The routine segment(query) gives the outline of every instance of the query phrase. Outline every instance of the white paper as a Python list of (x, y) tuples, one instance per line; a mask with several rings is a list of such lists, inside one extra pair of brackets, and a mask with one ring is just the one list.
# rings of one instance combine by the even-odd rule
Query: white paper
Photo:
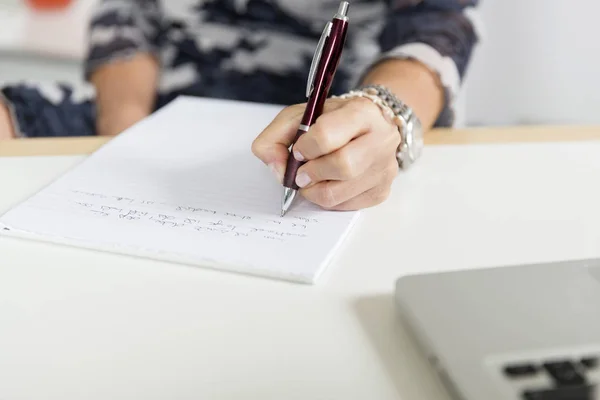
[(268, 169), (250, 151), (252, 140), (276, 115), (280, 107), (246, 103), (186, 98), (180, 98), (110, 142), (59, 179), (0, 218), (4, 234), (23, 236), (84, 247), (137, 255), (301, 282), (314, 282), (326, 265), (358, 216), (357, 212), (327, 212), (300, 198), (284, 218), (280, 217), (282, 187)]

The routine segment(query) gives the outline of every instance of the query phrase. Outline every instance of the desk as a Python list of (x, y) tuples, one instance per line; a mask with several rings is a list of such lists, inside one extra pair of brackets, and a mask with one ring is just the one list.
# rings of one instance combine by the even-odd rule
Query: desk
[[(515, 143), (568, 142), (595, 140), (600, 140), (600, 127), (588, 126), (580, 127), (544, 127), (492, 128), (464, 129), (458, 130), (436, 129), (426, 135), (426, 145), (490, 144)], [(108, 138), (98, 137), (84, 137), (82, 138), (47, 138), (20, 140), (0, 143), (0, 156), (70, 155), (88, 154), (94, 151), (107, 142)]]
[[(390, 199), (379, 207), (367, 210), (337, 257), (316, 286), (304, 286), (134, 258), (0, 237), (0, 398), (89, 399), (146, 399), (377, 400), (448, 399), (429, 367), (395, 315), (392, 298), (394, 279), (406, 273), (600, 256), (600, 191), (596, 184), (600, 175), (600, 128), (546, 129), (433, 132), (422, 160), (412, 171), (399, 177)], [(48, 140), (1, 143), (2, 155), (46, 154), (71, 154), (67, 157), (0, 157), (0, 212), (27, 196), (82, 159), (73, 153), (88, 153), (103, 143), (101, 139), (60, 139), (47, 148)], [(512, 147), (497, 142), (527, 141)], [(547, 138), (556, 143), (539, 143)]]

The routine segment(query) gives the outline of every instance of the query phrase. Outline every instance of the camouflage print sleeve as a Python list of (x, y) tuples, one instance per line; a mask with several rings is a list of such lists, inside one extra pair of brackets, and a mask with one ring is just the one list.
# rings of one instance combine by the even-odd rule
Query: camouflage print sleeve
[(87, 80), (96, 68), (111, 61), (129, 57), (136, 53), (141, 52), (157, 53), (161, 45), (160, 41), (163, 22), (163, 17), (157, 0), (101, 0), (93, 15), (89, 32), (88, 52), (85, 65), (85, 76)]
[(415, 59), (426, 65), (438, 75), (445, 91), (445, 106), (436, 123), (437, 126), (452, 126), (455, 122), (455, 100), (460, 88), (475, 45), (479, 39), (476, 30), (474, 7), (477, 6), (478, 0), (388, 0), (390, 11), (379, 39), (382, 54), (380, 59), (395, 58)]

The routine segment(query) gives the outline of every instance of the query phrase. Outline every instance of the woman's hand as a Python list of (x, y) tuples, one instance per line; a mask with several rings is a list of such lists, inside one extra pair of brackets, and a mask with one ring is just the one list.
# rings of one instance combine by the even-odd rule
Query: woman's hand
[[(306, 162), (298, 171), (296, 182), (301, 188), (300, 193), (308, 200), (326, 209), (337, 210), (353, 210), (367, 208), (381, 203), (389, 196), (391, 185), (398, 172), (398, 166), (395, 154), (400, 141), (400, 136), (397, 128), (392, 122), (387, 120), (376, 104), (366, 98), (332, 99), (327, 101), (323, 113), (304, 135), (300, 137), (293, 149), (293, 157)], [(282, 182), (289, 153), (288, 149), (294, 139), (306, 105), (301, 104), (285, 108), (274, 120), (255, 140), (252, 147), (253, 153), (275, 172), (280, 182)]]

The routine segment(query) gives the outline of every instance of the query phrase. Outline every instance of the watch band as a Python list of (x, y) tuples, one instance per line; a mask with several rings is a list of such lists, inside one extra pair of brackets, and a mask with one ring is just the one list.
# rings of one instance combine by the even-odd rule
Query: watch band
[(337, 97), (341, 98), (364, 97), (369, 99), (379, 106), (383, 112), (398, 128), (401, 137), (401, 141), (397, 151), (396, 158), (400, 168), (405, 169), (411, 165), (420, 157), (423, 146), (423, 134), (421, 122), (411, 108), (401, 101), (388, 89), (381, 85), (366, 85)]

